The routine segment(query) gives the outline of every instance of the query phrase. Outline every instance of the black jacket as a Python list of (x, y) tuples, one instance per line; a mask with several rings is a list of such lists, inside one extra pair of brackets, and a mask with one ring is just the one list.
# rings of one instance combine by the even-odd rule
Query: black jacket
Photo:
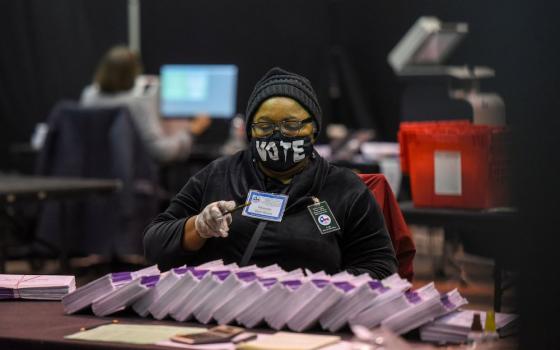
[[(331, 274), (344, 270), (354, 274), (369, 273), (372, 277), (381, 279), (397, 271), (397, 265), (393, 248), (377, 203), (369, 190), (352, 171), (332, 165), (315, 153), (306, 169), (294, 177), (287, 190), (289, 197), (282, 223), (268, 222), (249, 263), (264, 266), (276, 263), (286, 270), (305, 267), (314, 272), (322, 270)], [(237, 204), (245, 202), (249, 189), (272, 192), (280, 192), (282, 185), (265, 177), (258, 169), (250, 150), (245, 150), (234, 155), (218, 159), (193, 176), (173, 200), (165, 212), (157, 216), (145, 230), (144, 245), (147, 258), (159, 264), (162, 271), (185, 263), (193, 265), (221, 258), (227, 263), (239, 262), (260, 220), (244, 217), (239, 210), (233, 214), (233, 221), (227, 238), (210, 238), (198, 252), (185, 252), (181, 246), (184, 224), (189, 217), (196, 215), (209, 203), (220, 200), (234, 200)], [(342, 230), (321, 235), (307, 208), (313, 202), (312, 195), (328, 203)]]

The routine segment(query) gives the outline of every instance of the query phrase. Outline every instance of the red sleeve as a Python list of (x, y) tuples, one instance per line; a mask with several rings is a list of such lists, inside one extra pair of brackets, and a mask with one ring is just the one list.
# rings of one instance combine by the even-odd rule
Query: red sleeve
[(380, 174), (359, 174), (360, 177), (373, 194), (379, 205), (382, 211), (398, 262), (398, 271), (400, 276), (412, 281), (414, 275), (413, 266), (413, 261), (416, 250), (411, 233), (405, 221), (396, 199), (384, 175)]

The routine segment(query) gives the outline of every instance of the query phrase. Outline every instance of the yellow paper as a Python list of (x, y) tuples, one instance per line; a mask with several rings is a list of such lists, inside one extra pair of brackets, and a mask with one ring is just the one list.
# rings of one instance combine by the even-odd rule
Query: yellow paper
[(104, 325), (85, 331), (81, 331), (71, 335), (65, 336), (66, 339), (92, 341), (119, 342), (133, 344), (154, 344), (161, 341), (166, 340), (177, 334), (193, 334), (206, 331), (205, 328), (182, 327), (151, 325), (138, 325), (116, 324)]
[(328, 345), (334, 344), (340, 341), (340, 337), (336, 336), (329, 336), (305, 334), (285, 332), (278, 332), (270, 336), (262, 336), (256, 340), (240, 344), (235, 348), (238, 350), (312, 350), (321, 348)]

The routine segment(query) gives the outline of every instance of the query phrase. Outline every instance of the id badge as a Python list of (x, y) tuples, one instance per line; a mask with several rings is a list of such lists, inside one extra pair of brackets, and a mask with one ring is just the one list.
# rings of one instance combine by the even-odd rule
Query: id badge
[(321, 202), (310, 205), (307, 207), (313, 220), (315, 223), (321, 234), (324, 234), (339, 230), (341, 229), (336, 219), (326, 201), (321, 201)]
[(250, 190), (247, 197), (247, 202), (252, 203), (243, 209), (242, 215), (248, 217), (264, 220), (278, 222), (282, 221), (283, 216), (288, 199), (287, 195), (262, 192), (254, 190)]

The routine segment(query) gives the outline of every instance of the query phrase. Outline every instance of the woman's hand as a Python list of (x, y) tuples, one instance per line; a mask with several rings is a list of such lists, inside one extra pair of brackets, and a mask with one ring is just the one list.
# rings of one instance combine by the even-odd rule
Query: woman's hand
[(236, 205), (234, 201), (219, 201), (208, 204), (203, 210), (195, 219), (195, 229), (202, 238), (221, 237), (227, 237), (232, 218), (231, 214), (223, 214), (228, 211), (234, 209)]
[(201, 114), (192, 119), (163, 119), (160, 121), (163, 131), (166, 135), (171, 136), (177, 133), (183, 132), (189, 133), (195, 136), (199, 136), (205, 132), (210, 126), (212, 122), (211, 118), (205, 114)]
[(211, 124), (212, 120), (210, 118), (207, 114), (200, 114), (190, 121), (189, 130), (193, 135), (198, 136), (205, 132)]
[(228, 237), (229, 226), (232, 221), (231, 214), (223, 214), (226, 212), (235, 208), (236, 205), (234, 201), (219, 201), (208, 204), (201, 213), (188, 219), (185, 225), (182, 245), (184, 250), (191, 251), (196, 251), (200, 249), (208, 238), (215, 237)]

